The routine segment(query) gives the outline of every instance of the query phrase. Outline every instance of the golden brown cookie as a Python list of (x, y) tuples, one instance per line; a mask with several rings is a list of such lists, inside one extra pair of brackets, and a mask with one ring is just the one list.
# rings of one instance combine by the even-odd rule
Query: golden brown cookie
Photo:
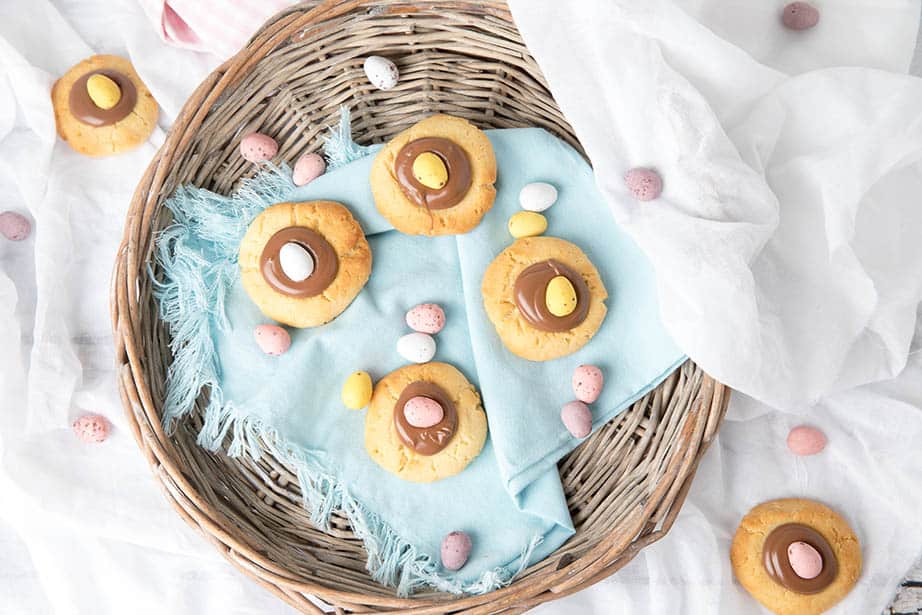
[[(480, 452), (485, 442), (487, 433), (487, 420), (476, 388), (453, 366), (443, 363), (434, 362), (410, 365), (397, 369), (380, 380), (375, 387), (365, 420), (365, 447), (372, 459), (386, 470), (405, 480), (416, 482), (431, 482), (452, 476), (462, 471)], [(410, 422), (413, 414), (404, 412), (410, 405), (406, 403), (419, 397), (435, 401), (443, 410), (443, 416), (437, 423), (423, 427), (414, 427)]]
[[(128, 60), (119, 56), (107, 55), (95, 55), (70, 68), (54, 85), (51, 93), (58, 135), (77, 152), (92, 157), (108, 156), (132, 149), (147, 141), (156, 126), (159, 111), (157, 103)], [(101, 102), (106, 108), (99, 106), (96, 101)]]
[[(486, 270), (482, 284), (483, 303), (488, 316), (506, 347), (517, 356), (534, 361), (545, 361), (571, 354), (586, 344), (600, 327), (607, 311), (605, 304), (608, 294), (595, 266), (577, 246), (562, 239), (543, 236), (518, 239), (495, 258)], [(569, 301), (561, 302), (570, 312), (562, 316), (560, 311), (554, 309), (554, 298), (561, 299), (554, 291), (569, 293)]]
[(496, 162), (491, 143), (484, 133), (466, 120), (448, 115), (434, 115), (399, 133), (380, 151), (373, 162), (370, 178), (371, 187), (377, 209), (396, 229), (406, 234), (435, 236), (466, 233), (475, 227), (491, 208), (495, 198)]
[[(372, 261), (371, 251), (361, 227), (344, 205), (330, 201), (312, 201), (297, 203), (280, 203), (267, 208), (252, 221), (241, 243), (238, 260), (244, 289), (265, 315), (281, 323), (300, 328), (317, 326), (327, 323), (343, 312), (358, 294), (369, 278)], [(306, 262), (296, 260), (306, 253)]]
[[(768, 609), (779, 615), (817, 615), (837, 604), (854, 586), (861, 572), (862, 557), (860, 545), (854, 532), (843, 518), (827, 506), (811, 500), (794, 498), (769, 501), (756, 506), (741, 521), (731, 545), (731, 562), (736, 577), (747, 591)], [(808, 579), (797, 575), (798, 568)]]

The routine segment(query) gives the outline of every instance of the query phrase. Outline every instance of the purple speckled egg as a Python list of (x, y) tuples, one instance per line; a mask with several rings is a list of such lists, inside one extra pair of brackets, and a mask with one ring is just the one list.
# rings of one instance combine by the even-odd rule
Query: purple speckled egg
[(254, 330), (254, 336), (257, 344), (264, 353), (268, 355), (277, 356), (285, 353), (289, 348), (291, 344), (291, 339), (289, 334), (284, 328), (274, 325), (259, 325)]
[(821, 554), (811, 545), (802, 541), (797, 541), (790, 544), (787, 549), (788, 559), (792, 569), (797, 576), (807, 580), (816, 578), (823, 571), (823, 560)]
[(472, 548), (472, 541), (467, 533), (459, 531), (453, 531), (443, 539), (440, 550), (442, 563), (447, 570), (458, 570), (464, 566), (468, 559)]
[(785, 6), (782, 13), (782, 22), (785, 27), (794, 30), (805, 30), (816, 26), (820, 18), (820, 13), (815, 7), (808, 3), (799, 1), (793, 2)]
[(592, 415), (588, 406), (581, 401), (571, 401), (563, 406), (561, 413), (561, 419), (564, 425), (571, 434), (577, 438), (584, 438), (590, 434), (592, 426)]
[(306, 185), (324, 173), (326, 169), (326, 164), (323, 158), (319, 155), (315, 153), (309, 153), (301, 156), (296, 162), (293, 169), (293, 183), (298, 186)]
[(430, 334), (434, 334), (439, 332), (444, 328), (446, 320), (444, 311), (439, 305), (432, 303), (427, 303), (415, 306), (407, 312), (405, 319), (408, 326), (415, 331)]
[(12, 241), (21, 241), (27, 238), (31, 232), (31, 223), (28, 218), (14, 211), (6, 211), (0, 214), (0, 234)]
[(663, 184), (661, 177), (656, 171), (646, 168), (635, 168), (628, 171), (625, 175), (625, 183), (629, 191), (634, 198), (641, 201), (649, 201), (658, 198), (662, 192)]
[(72, 425), (73, 430), (79, 439), (86, 443), (101, 443), (107, 439), (109, 432), (109, 423), (103, 416), (96, 414), (87, 414), (76, 419)]
[(580, 365), (574, 371), (572, 378), (572, 387), (575, 395), (578, 400), (586, 403), (592, 403), (596, 401), (601, 394), (604, 382), (604, 377), (602, 371), (597, 367), (593, 365)]
[(260, 162), (272, 159), (278, 152), (279, 147), (277, 142), (271, 137), (262, 133), (254, 132), (243, 137), (240, 144), (240, 152), (243, 158), (251, 162)]
[(404, 415), (407, 421), (411, 426), (422, 429), (433, 427), (442, 421), (444, 417), (444, 410), (440, 404), (434, 400), (430, 398), (422, 396), (416, 396), (409, 399), (405, 404), (403, 409)]
[(792, 428), (787, 438), (787, 445), (790, 451), (796, 455), (801, 456), (808, 456), (818, 454), (825, 448), (827, 441), (826, 437), (823, 432), (816, 428), (810, 426), (803, 425)]

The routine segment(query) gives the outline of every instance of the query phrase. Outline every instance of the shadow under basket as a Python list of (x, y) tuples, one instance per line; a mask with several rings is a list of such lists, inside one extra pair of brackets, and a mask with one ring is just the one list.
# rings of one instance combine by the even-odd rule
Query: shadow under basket
[[(136, 439), (174, 508), (230, 561), (272, 593), (305, 613), (322, 612), (306, 596), (314, 595), (342, 612), (520, 613), (539, 604), (581, 590), (609, 576), (669, 530), (685, 498), (701, 456), (717, 432), (730, 392), (689, 360), (657, 387), (580, 445), (559, 463), (559, 471), (577, 533), (552, 555), (530, 567), (505, 588), (478, 596), (457, 596), (428, 591), (404, 599), (372, 580), (365, 569), (366, 553), (343, 517), (334, 515), (330, 534), (314, 528), (302, 506), (299, 485), (291, 471), (265, 452), (257, 463), (247, 455), (234, 459), (199, 448), (195, 438), (202, 424), (203, 398), (169, 437), (161, 428), (166, 372), (171, 360), (169, 333), (159, 318), (149, 275), (154, 235), (172, 221), (164, 202), (179, 185), (191, 183), (226, 195), (255, 168), (237, 154), (240, 135), (256, 130), (275, 136), (280, 145), (279, 159), (291, 161), (307, 151), (319, 151), (327, 129), (338, 122), (340, 105), (351, 108), (353, 135), (360, 144), (382, 142), (430, 113), (461, 115), (481, 128), (542, 127), (583, 151), (551, 96), (541, 72), (525, 46), (504, 3), (437, 0), (414, 3), (380, 0), (300, 4), (271, 18), (242, 51), (219, 67), (193, 93), (140, 183), (132, 201), (114, 271), (111, 302), (121, 396)], [(380, 54), (395, 60), (402, 76), (396, 88), (380, 92), (367, 81), (362, 68), (365, 56)]]

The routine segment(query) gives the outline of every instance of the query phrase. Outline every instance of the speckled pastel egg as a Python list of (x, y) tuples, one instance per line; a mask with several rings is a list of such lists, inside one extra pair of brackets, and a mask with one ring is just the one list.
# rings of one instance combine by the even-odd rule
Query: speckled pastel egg
[(788, 559), (792, 569), (797, 576), (807, 580), (816, 578), (823, 571), (823, 560), (821, 554), (811, 545), (802, 541), (797, 541), (790, 544), (787, 549)]
[(472, 548), (472, 541), (467, 533), (459, 531), (453, 531), (443, 539), (440, 550), (442, 564), (445, 569), (453, 571), (458, 570), (465, 565), (470, 555)]
[(274, 325), (259, 325), (254, 330), (254, 336), (257, 344), (264, 353), (268, 355), (277, 356), (285, 353), (289, 348), (291, 344), (291, 339), (289, 334), (284, 328)]
[(397, 351), (405, 360), (415, 363), (425, 363), (429, 361), (434, 357), (436, 350), (436, 342), (431, 336), (425, 333), (415, 332), (402, 336), (397, 343)]
[(435, 334), (441, 331), (445, 327), (446, 317), (444, 311), (438, 304), (430, 303), (426, 303), (415, 306), (406, 313), (405, 319), (408, 326), (415, 331), (430, 334)]
[(272, 159), (278, 152), (279, 147), (277, 142), (271, 137), (262, 133), (254, 132), (243, 137), (240, 144), (240, 153), (245, 160), (256, 163)]
[(812, 28), (818, 24), (820, 17), (818, 9), (806, 2), (793, 2), (785, 6), (782, 12), (782, 22), (785, 27), (792, 30), (804, 30)]
[(373, 392), (373, 387), (370, 374), (364, 371), (358, 371), (353, 373), (346, 379), (341, 392), (341, 400), (346, 407), (353, 410), (358, 410), (367, 406), (370, 402)]
[(433, 427), (442, 421), (444, 417), (444, 409), (439, 403), (430, 398), (422, 396), (416, 396), (409, 399), (405, 404), (403, 409), (404, 415), (407, 421), (411, 426), (422, 429)]
[(365, 59), (363, 67), (368, 80), (377, 88), (383, 90), (387, 90), (391, 89), (397, 85), (399, 78), (399, 72), (395, 64), (390, 60), (381, 56), (370, 56)]
[(588, 406), (583, 401), (573, 401), (564, 405), (561, 411), (561, 419), (564, 425), (571, 434), (577, 438), (585, 438), (591, 432), (592, 424), (592, 415)]
[(299, 157), (294, 166), (292, 178), (294, 184), (298, 186), (302, 186), (307, 184), (323, 174), (326, 169), (326, 163), (322, 156), (315, 153), (308, 153)]
[(21, 241), (27, 238), (31, 232), (31, 223), (28, 218), (14, 211), (6, 211), (0, 214), (0, 234), (12, 241)]
[(802, 425), (793, 428), (789, 433), (787, 439), (787, 445), (790, 451), (796, 455), (801, 456), (808, 456), (820, 453), (825, 447), (827, 443), (827, 439), (823, 432), (816, 428), (806, 425)]
[(79, 439), (87, 443), (100, 443), (107, 439), (110, 429), (109, 422), (103, 416), (96, 414), (87, 414), (76, 419), (72, 425), (73, 430)]
[(542, 212), (546, 210), (554, 204), (558, 197), (557, 189), (551, 184), (544, 182), (534, 182), (526, 185), (522, 188), (519, 194), (519, 203), (522, 209), (529, 211)]
[(577, 399), (588, 404), (596, 401), (601, 394), (604, 383), (604, 377), (602, 371), (597, 367), (593, 365), (580, 365), (574, 371), (572, 378), (572, 388)]
[(663, 186), (662, 179), (656, 171), (646, 168), (635, 168), (628, 171), (625, 176), (625, 183), (631, 195), (636, 199), (642, 201), (649, 201), (658, 198), (662, 192)]

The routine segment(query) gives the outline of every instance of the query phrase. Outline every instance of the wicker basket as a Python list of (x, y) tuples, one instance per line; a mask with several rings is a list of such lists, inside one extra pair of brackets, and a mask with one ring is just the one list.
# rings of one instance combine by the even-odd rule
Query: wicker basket
[[(585, 588), (615, 572), (647, 545), (666, 535), (685, 497), (700, 458), (718, 429), (730, 392), (690, 362), (581, 445), (558, 465), (577, 533), (553, 555), (532, 566), (509, 586), (485, 595), (463, 597), (427, 592), (405, 599), (371, 580), (365, 569), (365, 552), (343, 518), (334, 516), (332, 534), (312, 528), (291, 471), (265, 453), (259, 462), (210, 453), (195, 444), (201, 424), (201, 403), (170, 438), (161, 429), (165, 374), (171, 359), (168, 332), (158, 318), (148, 273), (154, 234), (171, 221), (163, 202), (180, 184), (193, 183), (225, 194), (232, 190), (238, 180), (254, 169), (236, 153), (240, 135), (255, 129), (277, 137), (284, 161), (321, 147), (320, 136), (337, 121), (340, 104), (352, 108), (354, 135), (363, 143), (382, 141), (430, 113), (443, 112), (465, 117), (481, 127), (541, 126), (580, 149), (502, 2), (441, 0), (411, 3), (394, 0), (307, 3), (273, 17), (242, 51), (206, 79), (190, 98), (135, 192), (113, 276), (112, 307), (121, 395), (136, 438), (173, 507), (232, 562), (274, 594), (304, 612), (321, 612), (306, 596), (313, 594), (342, 612), (515, 613)], [(363, 76), (362, 61), (370, 52), (394, 58), (402, 74), (399, 86), (387, 92), (376, 91)]]

